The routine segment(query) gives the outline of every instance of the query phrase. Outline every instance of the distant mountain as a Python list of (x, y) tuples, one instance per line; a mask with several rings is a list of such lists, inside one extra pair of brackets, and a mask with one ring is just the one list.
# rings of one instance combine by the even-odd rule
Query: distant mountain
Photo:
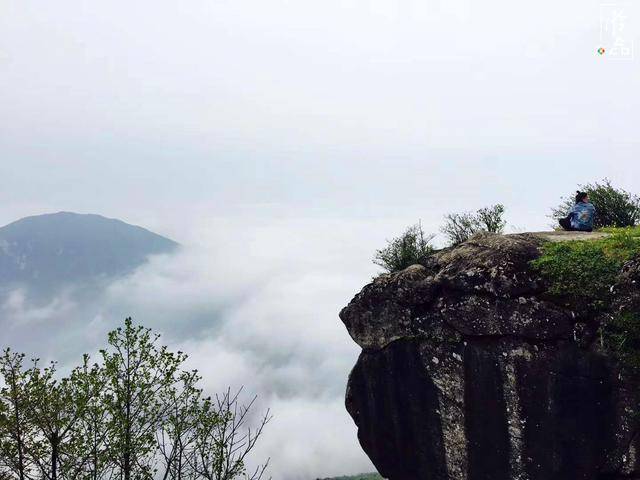
[(62, 212), (58, 213), (27, 217), (0, 228), (0, 287), (22, 284), (37, 290), (50, 290), (55, 287), (98, 279), (106, 279), (126, 274), (143, 264), (150, 255), (172, 252), (179, 244), (140, 227), (98, 215)]

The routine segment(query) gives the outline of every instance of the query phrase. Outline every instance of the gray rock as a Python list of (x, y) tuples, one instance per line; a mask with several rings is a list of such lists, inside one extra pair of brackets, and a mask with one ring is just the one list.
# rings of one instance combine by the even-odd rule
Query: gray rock
[[(385, 479), (398, 480), (594, 480), (640, 478), (638, 406), (638, 379), (622, 371), (599, 347), (597, 336), (582, 318), (546, 298), (544, 283), (528, 265), (539, 253), (540, 235), (498, 235), (482, 234), (457, 247), (436, 253), (428, 264), (379, 277), (364, 288), (339, 314), (350, 334), (363, 350), (349, 378), (345, 403), (356, 424), (361, 445)], [(640, 262), (630, 262), (621, 274), (612, 308), (640, 308)]]

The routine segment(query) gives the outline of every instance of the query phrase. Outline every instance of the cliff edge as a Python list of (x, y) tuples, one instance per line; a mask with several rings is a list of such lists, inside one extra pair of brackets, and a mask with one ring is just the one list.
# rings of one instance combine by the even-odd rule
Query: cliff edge
[(544, 242), (563, 240), (539, 234), (502, 235), (481, 234), (458, 246), (435, 253), (426, 263), (381, 276), (368, 285), (341, 311), (340, 317), (362, 352), (349, 378), (345, 405), (357, 425), (359, 442), (383, 477), (393, 480), (522, 480), (621, 479), (640, 478), (638, 396), (638, 377), (603, 347), (602, 323), (617, 311), (640, 311), (640, 261), (629, 260), (620, 271), (607, 306), (596, 313), (550, 295), (550, 285), (530, 263), (540, 257)]

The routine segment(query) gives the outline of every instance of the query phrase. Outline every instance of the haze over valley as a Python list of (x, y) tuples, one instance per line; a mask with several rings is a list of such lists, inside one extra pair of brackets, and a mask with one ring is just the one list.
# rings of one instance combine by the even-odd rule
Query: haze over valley
[[(638, 125), (640, 61), (614, 61), (598, 53), (601, 32), (600, 5), (580, 0), (527, 2), (450, 0), (208, 0), (70, 1), (3, 1), (0, 16), (0, 342), (31, 357), (59, 361), (62, 372), (103, 346), (106, 334), (127, 317), (162, 334), (163, 343), (189, 354), (188, 366), (199, 369), (208, 393), (243, 386), (246, 399), (258, 395), (257, 411), (270, 407), (274, 417), (252, 456), (257, 463), (270, 456), (269, 475), (278, 480), (310, 480), (375, 471), (358, 441), (355, 425), (345, 408), (347, 378), (361, 351), (337, 314), (382, 269), (371, 262), (377, 251), (418, 221), (437, 248), (448, 243), (441, 231), (444, 215), (503, 204), (506, 233), (549, 230), (551, 208), (582, 184), (606, 178), (627, 191), (640, 192)], [(629, 5), (627, 31), (639, 43), (640, 4)]]

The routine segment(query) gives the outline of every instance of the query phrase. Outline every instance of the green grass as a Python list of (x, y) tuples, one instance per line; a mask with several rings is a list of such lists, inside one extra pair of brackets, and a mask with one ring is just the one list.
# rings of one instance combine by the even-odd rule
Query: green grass
[(594, 240), (555, 242), (546, 243), (543, 247), (541, 257), (533, 261), (532, 266), (550, 283), (549, 293), (561, 301), (575, 307), (583, 307), (591, 311), (599, 311), (606, 307), (610, 296), (610, 292), (624, 263), (640, 253), (640, 227), (630, 227), (628, 228), (609, 228), (601, 230), (610, 233), (610, 237)]
[[(531, 264), (549, 284), (549, 293), (557, 302), (593, 318), (603, 318), (598, 315), (606, 312), (611, 300), (613, 287), (624, 264), (631, 259), (640, 255), (640, 227), (629, 227), (625, 228), (608, 228), (600, 230), (612, 234), (607, 238), (592, 240), (546, 243), (542, 249), (542, 255)], [(640, 315), (636, 312), (609, 312), (608, 321), (600, 325), (605, 348), (621, 361), (623, 365), (636, 371), (640, 371)]]

